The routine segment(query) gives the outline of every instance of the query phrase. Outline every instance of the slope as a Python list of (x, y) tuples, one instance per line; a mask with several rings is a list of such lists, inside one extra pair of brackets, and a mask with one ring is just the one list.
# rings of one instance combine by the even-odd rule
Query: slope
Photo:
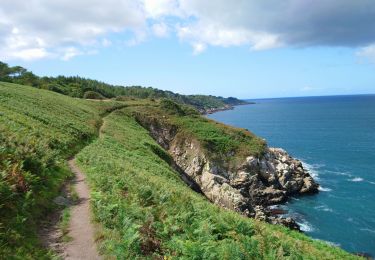
[(120, 103), (110, 102), (93, 102), (71, 98), (63, 95), (30, 87), (0, 82), (0, 171), (1, 175), (0, 184), (0, 256), (7, 258), (15, 255), (21, 258), (33, 258), (44, 257), (50, 253), (40, 248), (36, 235), (36, 228), (37, 220), (53, 207), (52, 199), (57, 195), (61, 185), (71, 174), (66, 165), (66, 159), (74, 154), (85, 145), (92, 141), (96, 136), (102, 115)]
[(201, 195), (189, 189), (167, 162), (169, 155), (152, 139), (147, 131), (139, 125), (132, 115), (132, 109), (125, 108), (111, 114), (106, 118), (101, 138), (84, 148), (77, 156), (77, 162), (87, 174), (92, 190), (93, 209), (95, 218), (101, 225), (102, 229), (98, 236), (101, 246), (101, 253), (110, 258), (125, 259), (201, 259), (354, 259), (355, 257), (338, 248), (330, 246), (323, 242), (315, 241), (300, 233), (278, 226), (273, 226), (244, 217), (234, 212), (226, 210), (212, 204)]
[(0, 61), (0, 81), (11, 82), (31, 86), (42, 89), (46, 89), (66, 95), (82, 98), (84, 97), (105, 98), (116, 98), (120, 100), (127, 100), (131, 98), (146, 99), (157, 99), (166, 98), (171, 99), (177, 102), (190, 105), (198, 109), (203, 113), (218, 109), (228, 109), (235, 105), (247, 104), (247, 102), (232, 97), (226, 98), (209, 95), (184, 95), (176, 93), (170, 91), (166, 91), (150, 87), (132, 86), (129, 87), (117, 86), (90, 79), (83, 78), (78, 76), (72, 77), (59, 76), (57, 77), (40, 77), (25, 69), (19, 66), (9, 67), (7, 64)]
[[(66, 160), (82, 148), (77, 157), (77, 164), (87, 175), (90, 184), (94, 217), (101, 227), (101, 232), (95, 239), (101, 242), (100, 250), (105, 256), (123, 259), (141, 258), (224, 259), (281, 259), (351, 259), (355, 257), (339, 249), (309, 238), (304, 235), (279, 226), (274, 226), (247, 218), (212, 204), (206, 198), (187, 187), (178, 174), (168, 163), (169, 154), (159, 146), (133, 116), (134, 108), (159, 106), (158, 102), (132, 100), (124, 103), (90, 101), (72, 98), (48, 91), (7, 83), (0, 83), (0, 170), (1, 174), (0, 189), (0, 256), (9, 259), (48, 259), (54, 256), (40, 247), (35, 234), (36, 221), (42, 218), (47, 209), (52, 209), (51, 199), (55, 197), (63, 181), (71, 174), (67, 169)], [(183, 125), (206, 140), (205, 128), (195, 128), (192, 122), (181, 121)], [(98, 129), (103, 115), (121, 106), (125, 108), (117, 110), (105, 117), (100, 137), (98, 138)], [(219, 144), (228, 138), (215, 140)]]

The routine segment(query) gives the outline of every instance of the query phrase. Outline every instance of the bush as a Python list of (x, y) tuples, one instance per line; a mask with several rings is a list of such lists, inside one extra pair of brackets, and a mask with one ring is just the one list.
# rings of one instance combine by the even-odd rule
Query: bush
[(173, 101), (169, 99), (162, 99), (160, 103), (161, 108), (168, 113), (180, 115), (185, 115), (185, 113), (183, 109), (182, 109), (180, 105)]
[(48, 85), (47, 88), (48, 90), (52, 91), (62, 94), (66, 95), (64, 94), (66, 94), (64, 90), (60, 87), (56, 85)]
[(53, 206), (52, 200), (59, 192), (60, 185), (71, 175), (64, 162), (78, 150), (97, 135), (98, 123), (101, 115), (121, 104), (113, 102), (93, 102), (85, 100), (75, 99), (48, 91), (40, 90), (36, 88), (7, 83), (0, 83), (0, 237), (0, 259), (51, 259), (47, 250), (41, 248), (36, 233), (38, 223)]
[[(100, 247), (105, 258), (116, 259), (265, 259), (355, 259), (338, 248), (331, 247), (321, 242), (310, 239), (304, 235), (280, 226), (273, 226), (246, 218), (235, 212), (223, 209), (211, 203), (204, 197), (190, 189), (180, 178), (179, 174), (169, 166), (169, 155), (152, 138), (147, 131), (130, 115), (132, 111), (128, 107), (123, 110), (112, 113), (105, 118), (102, 137), (84, 148), (77, 156), (77, 162), (84, 171), (91, 185), (94, 219), (100, 223)], [(169, 105), (174, 103), (163, 102)]]
[(83, 98), (88, 99), (96, 99), (100, 100), (105, 99), (105, 97), (99, 93), (94, 91), (86, 91), (83, 96)]

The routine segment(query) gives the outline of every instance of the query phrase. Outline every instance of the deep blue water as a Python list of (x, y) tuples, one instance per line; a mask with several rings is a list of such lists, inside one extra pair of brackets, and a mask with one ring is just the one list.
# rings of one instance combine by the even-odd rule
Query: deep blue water
[(293, 198), (284, 206), (289, 209), (289, 213), (295, 217), (309, 236), (331, 242), (351, 252), (366, 252), (375, 257), (375, 95), (358, 95), (354, 96), (343, 96), (288, 98), (255, 100), (256, 104), (252, 105), (239, 106), (232, 110), (220, 112), (209, 115), (210, 118), (235, 126), (245, 128), (266, 139), (270, 147), (282, 147), (295, 157), (301, 159), (322, 187), (318, 195)]

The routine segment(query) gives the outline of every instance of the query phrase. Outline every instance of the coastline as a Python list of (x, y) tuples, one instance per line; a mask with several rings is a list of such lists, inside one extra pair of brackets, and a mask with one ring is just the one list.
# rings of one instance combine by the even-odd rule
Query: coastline
[[(267, 157), (267, 165), (270, 164), (274, 165), (269, 170), (266, 166), (266, 173), (261, 172), (259, 173), (264, 179), (266, 175), (275, 171), (277, 164), (283, 165), (288, 171), (295, 173), (301, 168), (304, 174), (309, 177), (307, 183), (309, 187), (306, 192), (300, 192), (302, 193), (287, 191), (288, 195), (281, 199), (277, 195), (278, 189), (272, 189), (272, 195), (267, 195), (269, 200), (275, 199), (275, 201), (271, 203), (263, 202), (259, 204), (255, 207), (255, 215), (251, 216), (256, 219), (265, 221), (269, 223), (283, 225), (293, 230), (297, 230), (303, 233), (307, 231), (303, 228), (301, 223), (297, 223), (296, 218), (289, 216), (289, 209), (282, 208), (293, 196), (305, 196), (318, 194), (320, 190), (320, 185), (317, 180), (308, 167), (305, 167), (304, 163), (298, 159), (289, 155), (286, 151), (281, 148), (270, 147), (267, 149), (276, 151), (280, 150), (284, 154), (275, 157), (276, 161), (272, 163)], [(212, 114), (228, 110), (234, 110), (235, 107), (241, 105), (246, 105), (257, 104), (254, 102), (247, 102), (246, 104), (230, 105), (220, 108), (206, 110), (202, 115), (207, 117)], [(284, 171), (277, 173), (277, 175), (283, 176)], [(289, 169), (295, 165), (299, 166), (296, 169)], [(262, 170), (261, 163), (256, 168)], [(272, 182), (272, 177), (267, 181)], [(285, 158), (289, 158), (291, 160), (286, 160)], [(257, 189), (260, 187), (252, 187)], [(289, 177), (284, 179), (289, 179)], [(267, 156), (271, 157), (275, 156)]]
[[(359, 169), (355, 165), (354, 160), (345, 161), (341, 155), (360, 158), (359, 151), (363, 157), (372, 146), (370, 141), (373, 137), (371, 130), (371, 125), (374, 121), (370, 111), (373, 104), (369, 96), (351, 96), (291, 98), (258, 101), (262, 106), (241, 108), (238, 110), (206, 116), (210, 119), (240, 127), (250, 129), (265, 138), (273, 146), (284, 147), (295, 156), (303, 161), (304, 166), (321, 185), (319, 196), (294, 199), (287, 204), (290, 216), (296, 216), (299, 223), (306, 224), (306, 234), (315, 239), (329, 241), (354, 254), (375, 255), (373, 246), (370, 241), (374, 238), (373, 225), (370, 216), (373, 205), (368, 201), (373, 196), (369, 192), (375, 183), (371, 174), (371, 166), (374, 162), (362, 160), (363, 167)], [(356, 126), (347, 125), (347, 123), (335, 117), (338, 110), (352, 115), (346, 119)], [(354, 140), (353, 137), (358, 138), (352, 143), (355, 147), (347, 145), (343, 140)], [(367, 198), (363, 202), (359, 206), (356, 202), (361, 198)], [(342, 129), (341, 135), (335, 135), (337, 129)], [(340, 230), (340, 226), (349, 226), (345, 231)], [(343, 200), (347, 201), (345, 207), (341, 204)], [(327, 140), (328, 142), (317, 142), (317, 140)], [(316, 118), (325, 118), (322, 122)], [(357, 118), (358, 113), (363, 117)]]
[(245, 103), (238, 104), (234, 105), (226, 105), (223, 107), (216, 108), (200, 109), (199, 111), (202, 115), (206, 115), (213, 114), (219, 112), (230, 110), (232, 110), (236, 107), (238, 106), (251, 105), (256, 104), (256, 102), (250, 102), (244, 101)]

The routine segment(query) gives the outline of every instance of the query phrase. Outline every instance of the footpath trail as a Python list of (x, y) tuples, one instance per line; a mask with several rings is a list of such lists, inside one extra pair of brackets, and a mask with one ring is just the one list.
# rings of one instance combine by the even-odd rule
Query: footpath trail
[[(56, 253), (59, 258), (71, 260), (92, 260), (101, 259), (97, 251), (96, 244), (94, 239), (95, 235), (94, 227), (91, 221), (90, 198), (90, 191), (85, 179), (85, 175), (76, 164), (75, 157), (74, 157), (68, 161), (69, 168), (74, 174), (74, 179), (71, 184), (76, 192), (78, 197), (76, 203), (70, 207), (70, 220), (67, 237), (72, 239), (68, 242), (64, 243), (61, 239), (63, 234), (59, 226), (59, 221), (62, 213), (57, 211), (46, 218), (39, 231), (39, 236), (43, 245)], [(124, 106), (113, 109), (104, 115), (103, 115), (98, 138), (102, 137), (103, 130), (105, 126), (105, 117), (114, 111), (123, 108)], [(66, 192), (64, 196), (67, 196)]]
[(80, 170), (76, 164), (74, 158), (68, 161), (71, 170), (75, 175), (75, 179), (73, 183), (78, 196), (78, 203), (71, 207), (71, 215), (68, 235), (73, 239), (65, 245), (65, 259), (94, 259), (101, 259), (97, 253), (96, 246), (94, 239), (94, 228), (91, 222), (90, 203), (90, 195), (89, 188), (85, 181), (85, 175)]
[[(76, 164), (75, 157), (67, 161), (71, 171), (74, 173), (75, 177), (73, 184), (78, 196), (78, 203), (73, 206), (72, 205), (68, 237), (69, 236), (73, 239), (64, 245), (64, 251), (63, 253), (64, 259), (77, 260), (84, 260), (88, 259), (92, 260), (101, 259), (97, 251), (94, 236), (94, 227), (91, 221), (90, 200), (90, 193), (89, 188), (85, 180), (85, 175)], [(101, 138), (103, 130), (105, 126), (105, 117), (114, 111), (123, 108), (119, 107), (110, 112), (106, 115), (102, 117), (102, 121), (99, 130), (99, 138)]]
[[(96, 244), (94, 239), (95, 235), (94, 227), (91, 221), (90, 200), (90, 190), (85, 180), (85, 173), (84, 175), (77, 165), (74, 157), (68, 161), (69, 168), (73, 172), (75, 177), (73, 185), (78, 196), (78, 203), (71, 208), (70, 217), (69, 236), (73, 239), (64, 246), (64, 259), (78, 260), (91, 259), (95, 260), (101, 258), (98, 253), (96, 248)], [(101, 125), (99, 129), (99, 137), (100, 139), (105, 123), (105, 115), (102, 119)]]

